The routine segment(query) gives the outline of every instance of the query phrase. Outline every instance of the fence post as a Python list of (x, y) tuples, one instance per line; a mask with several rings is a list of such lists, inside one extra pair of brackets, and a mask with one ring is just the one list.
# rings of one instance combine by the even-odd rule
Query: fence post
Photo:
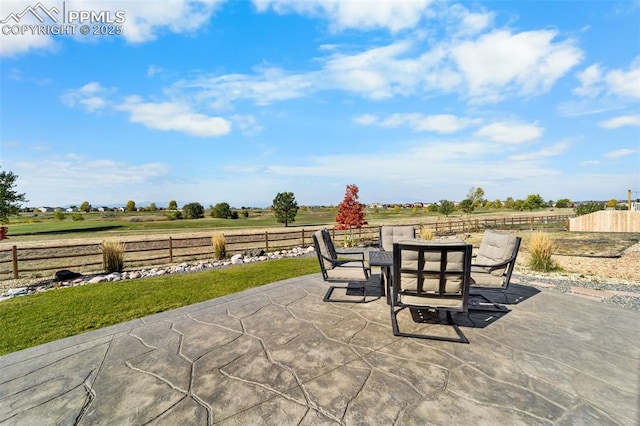
[(301, 243), (301, 247), (304, 247), (305, 243), (305, 231), (303, 228), (301, 231), (301, 238), (302, 242)]
[(170, 263), (173, 263), (173, 251), (172, 238), (173, 237), (169, 236), (169, 259)]
[(268, 231), (265, 231), (265, 251), (268, 252), (269, 250), (269, 246)]
[(18, 266), (17, 249), (17, 245), (13, 245), (12, 248), (12, 257), (13, 271), (13, 275), (14, 279), (18, 279), (19, 275)]

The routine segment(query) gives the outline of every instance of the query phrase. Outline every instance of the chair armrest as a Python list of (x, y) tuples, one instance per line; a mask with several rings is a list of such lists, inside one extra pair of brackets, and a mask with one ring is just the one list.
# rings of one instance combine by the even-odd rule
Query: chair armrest
[(365, 259), (364, 252), (346, 252), (336, 251), (337, 256), (338, 255), (345, 256), (357, 256), (359, 259), (356, 260), (363, 260)]
[(491, 270), (496, 269), (507, 266), (510, 263), (514, 261), (514, 260), (515, 259), (511, 258), (507, 260), (499, 263), (489, 265), (479, 264), (471, 264), (472, 267), (477, 267), (488, 268)]
[(369, 269), (365, 263), (364, 259), (335, 259), (325, 256), (321, 254), (320, 256), (324, 259), (330, 262), (336, 266), (340, 266), (346, 263), (353, 262), (358, 262), (362, 264), (363, 269)]

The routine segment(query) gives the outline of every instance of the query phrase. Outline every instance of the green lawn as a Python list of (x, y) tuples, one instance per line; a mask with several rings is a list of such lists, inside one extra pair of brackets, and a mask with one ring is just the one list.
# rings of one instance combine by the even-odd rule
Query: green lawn
[[(65, 220), (55, 220), (52, 213), (23, 214), (19, 217), (12, 217), (8, 225), (10, 237), (41, 237), (66, 238), (92, 237), (122, 234), (130, 234), (174, 232), (192, 232), (216, 229), (286, 228), (277, 222), (272, 212), (259, 210), (250, 210), (248, 218), (242, 217), (235, 219), (221, 219), (208, 216), (200, 219), (182, 220), (170, 220), (161, 212), (112, 213), (107, 215), (100, 213), (90, 213), (82, 214), (83, 221), (72, 221), (70, 214)], [(328, 208), (324, 209), (301, 209), (290, 227), (298, 227), (329, 224), (333, 224), (336, 214), (334, 210)]]
[(0, 303), (0, 355), (115, 324), (245, 290), (281, 280), (319, 272), (317, 257), (306, 257), (270, 261), (190, 274), (174, 275), (118, 282), (95, 284), (49, 291), (43, 293), (11, 299)]

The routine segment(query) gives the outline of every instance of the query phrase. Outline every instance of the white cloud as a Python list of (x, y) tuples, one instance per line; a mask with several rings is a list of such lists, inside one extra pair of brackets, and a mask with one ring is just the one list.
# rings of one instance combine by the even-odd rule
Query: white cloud
[(534, 152), (524, 153), (511, 155), (508, 160), (515, 161), (534, 161), (549, 157), (554, 157), (559, 155), (566, 151), (570, 144), (566, 142), (561, 142), (554, 145), (546, 147)]
[(637, 115), (628, 115), (618, 116), (607, 120), (601, 121), (597, 124), (601, 127), (608, 129), (613, 129), (625, 126), (631, 126), (636, 127), (640, 126), (640, 115), (636, 114)]
[(204, 75), (192, 80), (182, 80), (175, 83), (170, 89), (182, 95), (186, 92), (193, 92), (194, 99), (198, 102), (207, 102), (212, 107), (218, 109), (229, 108), (231, 103), (237, 100), (249, 99), (258, 105), (268, 105), (274, 102), (298, 98), (306, 95), (314, 90), (312, 83), (317, 82), (318, 78), (313, 73), (305, 74), (290, 74), (283, 70), (274, 67), (270, 68), (259, 68), (254, 75), (240, 74), (230, 74), (219, 76)]
[(147, 102), (143, 102), (141, 98), (136, 96), (129, 96), (117, 109), (129, 112), (131, 122), (142, 124), (152, 129), (167, 131), (177, 131), (200, 137), (213, 137), (227, 135), (231, 130), (231, 123), (226, 119), (219, 117), (213, 117), (194, 112), (187, 105), (174, 102), (153, 103)]
[(640, 57), (637, 57), (631, 65), (629, 71), (619, 70), (613, 70), (607, 73), (605, 80), (609, 93), (625, 98), (640, 99)]
[(555, 82), (581, 61), (583, 54), (570, 39), (554, 43), (557, 33), (549, 30), (530, 31), (513, 34), (506, 30), (497, 30), (480, 37), (476, 40), (468, 40), (452, 47), (452, 56), (458, 68), (465, 78), (470, 97), (483, 101), (498, 101), (513, 91), (522, 97), (547, 92)]
[(363, 114), (354, 118), (354, 122), (358, 124), (363, 126), (367, 126), (375, 124), (378, 120), (378, 117), (374, 115), (370, 114)]
[(614, 95), (621, 98), (640, 99), (640, 57), (636, 57), (632, 62), (627, 70), (619, 69), (615, 69), (607, 71), (599, 64), (595, 64), (590, 66), (576, 76), (582, 85), (573, 90), (578, 95), (590, 97), (595, 97), (605, 92), (609, 95)]
[(466, 8), (459, 4), (453, 4), (449, 10), (450, 15), (456, 20), (457, 29), (453, 30), (454, 34), (456, 31), (458, 36), (468, 35), (472, 35), (480, 33), (491, 26), (495, 17), (494, 13), (484, 11), (476, 13), (471, 12)]
[(596, 160), (588, 160), (580, 163), (580, 165), (581, 167), (596, 166), (600, 164), (600, 161)]
[(606, 152), (605, 157), (610, 158), (618, 158), (634, 154), (638, 152), (638, 150), (630, 149), (619, 149), (607, 153)]
[(543, 135), (544, 129), (536, 125), (514, 122), (496, 122), (482, 127), (474, 134), (477, 136), (486, 137), (495, 142), (511, 144), (519, 144), (533, 141), (538, 139)]
[(581, 96), (593, 97), (598, 95), (603, 90), (602, 81), (602, 72), (600, 64), (595, 64), (588, 67), (583, 71), (578, 73), (577, 77), (581, 84), (580, 86), (574, 89), (574, 93)]
[(463, 130), (468, 127), (479, 122), (479, 120), (470, 119), (450, 114), (445, 114), (425, 115), (418, 113), (395, 113), (377, 123), (382, 127), (392, 127), (408, 126), (417, 132), (433, 132), (445, 134), (454, 133)]
[(94, 112), (107, 106), (108, 101), (106, 97), (109, 91), (97, 82), (90, 82), (76, 90), (67, 90), (61, 97), (61, 101), (67, 106), (72, 107), (79, 106), (90, 112)]
[(324, 17), (329, 20), (329, 25), (335, 32), (347, 29), (359, 29), (364, 30), (380, 28), (385, 28), (394, 32), (415, 27), (426, 13), (433, 0), (416, 0), (408, 1), (376, 0), (375, 3), (359, 0), (252, 0), (258, 12), (265, 12), (271, 10), (281, 14), (292, 13), (315, 17)]
[[(50, 156), (40, 155), (37, 160), (14, 162), (11, 167), (20, 177), (20, 189), (26, 193), (31, 201), (28, 205), (44, 205), (57, 206), (68, 203), (80, 203), (86, 200), (93, 204), (121, 202), (136, 197), (147, 197), (146, 190), (157, 186), (158, 179), (163, 180), (169, 173), (169, 168), (165, 163), (154, 162), (134, 164), (102, 158), (93, 158), (71, 153), (62, 155)], [(135, 190), (141, 193), (131, 193)]]

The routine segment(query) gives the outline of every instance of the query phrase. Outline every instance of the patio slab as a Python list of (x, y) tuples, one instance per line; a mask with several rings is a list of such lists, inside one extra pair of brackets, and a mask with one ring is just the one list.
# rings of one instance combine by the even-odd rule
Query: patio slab
[[(570, 295), (518, 285), (510, 286), (523, 298), (506, 313), (476, 312), (455, 317), (471, 344), (393, 337), (385, 297), (363, 304), (321, 302), (327, 287), (318, 273), (273, 284), (61, 340), (0, 357), (0, 425), (49, 424), (195, 424), (303, 424), (452, 424), (567, 425), (571, 424), (632, 425), (640, 424), (640, 313)], [(408, 311), (399, 317), (401, 327), (451, 333), (447, 325), (415, 324)]]

